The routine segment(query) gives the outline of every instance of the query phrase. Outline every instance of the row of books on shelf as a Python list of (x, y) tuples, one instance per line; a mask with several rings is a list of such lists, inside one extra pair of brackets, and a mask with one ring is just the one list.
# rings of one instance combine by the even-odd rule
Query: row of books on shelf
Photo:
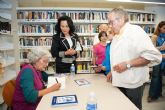
[[(53, 33), (54, 31), (54, 24), (20, 24), (19, 27), (19, 33)], [(81, 24), (83, 25), (75, 25), (75, 32), (80, 33), (97, 33), (98, 31), (98, 25), (90, 24), (85, 25)]]
[(90, 20), (90, 13), (89, 12), (85, 12), (81, 11), (75, 12), (74, 11), (72, 12), (68, 11), (70, 12), (62, 11), (58, 11), (60, 12), (55, 12), (55, 14), (56, 18), (54, 19), (57, 19), (61, 16), (67, 16), (71, 17), (72, 20)]
[(90, 70), (90, 62), (81, 62), (77, 64), (77, 68), (78, 72), (80, 70)]
[(20, 24), (19, 27), (19, 33), (53, 33), (53, 25), (51, 24), (32, 24), (26, 25), (28, 24), (24, 25), (26, 24)]
[(75, 25), (75, 31), (78, 33), (98, 33), (98, 29), (99, 25), (97, 24), (88, 24), (84, 25)]
[(57, 11), (59, 12), (55, 11), (18, 11), (17, 14), (17, 18), (20, 19), (30, 20), (37, 19), (57, 19), (61, 16), (69, 16), (74, 20), (107, 20), (107, 13), (101, 12), (96, 12), (80, 11)]
[(94, 37), (79, 37), (80, 42), (84, 47), (88, 47), (93, 45), (93, 43)]
[(3, 33), (10, 33), (11, 31), (11, 24), (8, 22), (4, 22), (0, 21), (0, 32)]
[(90, 48), (89, 48), (85, 50), (80, 54), (81, 59), (82, 58), (86, 58), (87, 59), (91, 58), (93, 53), (92, 52)]
[[(20, 46), (51, 46), (52, 44), (52, 37), (44, 37), (46, 36), (42, 37), (33, 37), (27, 36), (29, 37), (20, 37), (19, 42), (20, 42)], [(93, 37), (79, 37), (80, 42), (83, 46), (85, 48), (91, 47), (93, 44)]]
[[(20, 35), (22, 33), (52, 33), (53, 35), (54, 29), (54, 24), (36, 24), (38, 25), (30, 24), (23, 24), (19, 25), (19, 31)], [(75, 32), (78, 33), (98, 33), (98, 29), (99, 25), (97, 24), (88, 24), (84, 25), (83, 24), (79, 25), (75, 25)], [(152, 25), (144, 25), (140, 26), (145, 30), (146, 33), (153, 33), (155, 29)]]
[(148, 22), (155, 22), (155, 15), (154, 14), (144, 13), (129, 13), (129, 20), (131, 21), (135, 21)]
[(155, 30), (155, 27), (151, 26), (141, 26), (147, 34), (153, 34)]
[[(108, 11), (110, 10), (98, 12), (94, 11), (88, 11), (90, 10), (84, 11), (70, 11), (72, 10), (68, 11), (57, 11), (59, 10), (55, 11), (51, 10), (53, 11), (48, 10), (50, 11), (26, 11), (18, 10), (17, 13), (17, 18), (19, 19), (23, 19), (31, 21), (31, 20), (46, 19), (50, 19), (54, 20), (60, 18), (58, 17), (66, 15), (69, 16), (74, 20), (104, 20), (102, 21), (107, 20)], [(155, 15), (150, 13), (143, 13), (133, 12), (129, 12), (129, 20), (131, 21), (135, 21), (150, 22), (154, 22), (155, 20)]]
[(27, 56), (30, 51), (31, 50), (27, 49), (25, 50), (20, 50), (20, 59), (27, 59)]
[[(78, 59), (83, 58), (84, 60), (79, 60), (82, 61), (86, 60), (87, 61), (91, 61), (89, 60), (92, 56), (92, 51), (88, 49), (88, 50), (83, 51), (79, 56), (80, 58)], [(23, 49), (21, 50), (20, 51), (20, 59), (27, 59), (27, 56), (30, 51), (30, 49)]]
[(23, 37), (19, 39), (20, 42), (20, 46), (51, 46), (52, 44), (52, 37)]
[(91, 20), (103, 20), (103, 21), (108, 19), (107, 16), (108, 18), (108, 13), (106, 12), (91, 12)]

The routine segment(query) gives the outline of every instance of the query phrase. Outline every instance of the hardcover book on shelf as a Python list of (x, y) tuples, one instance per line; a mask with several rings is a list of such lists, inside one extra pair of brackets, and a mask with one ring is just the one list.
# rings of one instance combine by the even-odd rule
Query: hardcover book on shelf
[(78, 100), (76, 95), (75, 94), (73, 95), (65, 95), (57, 96), (53, 96), (51, 105), (54, 107), (68, 105), (74, 105), (78, 104)]
[(80, 86), (89, 85), (91, 83), (85, 79), (75, 79), (77, 80), (73, 80)]

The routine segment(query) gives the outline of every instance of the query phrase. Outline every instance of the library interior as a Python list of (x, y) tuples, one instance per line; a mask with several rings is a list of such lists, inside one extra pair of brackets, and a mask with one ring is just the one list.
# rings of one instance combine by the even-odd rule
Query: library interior
[(165, 22), (165, 0), (75, 0), (0, 0), (0, 110), (43, 110), (47, 109), (68, 110), (108, 110), (112, 109), (117, 110), (165, 110)]

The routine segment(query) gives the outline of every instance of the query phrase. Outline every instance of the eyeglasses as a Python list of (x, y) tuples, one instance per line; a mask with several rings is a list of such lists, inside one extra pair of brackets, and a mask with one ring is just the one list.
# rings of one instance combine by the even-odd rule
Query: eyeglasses
[(114, 25), (115, 21), (119, 20), (119, 18), (115, 18), (114, 20), (109, 20), (109, 24), (108, 22), (109, 25)]

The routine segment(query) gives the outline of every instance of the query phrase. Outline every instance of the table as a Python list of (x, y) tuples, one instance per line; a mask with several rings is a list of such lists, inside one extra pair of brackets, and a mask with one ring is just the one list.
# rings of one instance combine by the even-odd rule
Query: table
[[(140, 110), (123, 94), (122, 93), (118, 88), (112, 86), (111, 83), (106, 81), (106, 77), (104, 75), (100, 74), (76, 74), (76, 76), (72, 78), (68, 77), (66, 79), (66, 85), (65, 89), (60, 89), (62, 90), (55, 91), (44, 96), (43, 97), (40, 102), (36, 110), (86, 110), (86, 105), (88, 97), (90, 92), (95, 92), (97, 99), (97, 105), (98, 109), (96, 110)], [(52, 107), (51, 105), (52, 97), (58, 95), (70, 95), (72, 94), (76, 94), (78, 99), (78, 104), (76, 105), (69, 105), (57, 107)], [(80, 79), (83, 78), (90, 82), (90, 84), (89, 85), (81, 86), (77, 85), (74, 80), (76, 79)]]

